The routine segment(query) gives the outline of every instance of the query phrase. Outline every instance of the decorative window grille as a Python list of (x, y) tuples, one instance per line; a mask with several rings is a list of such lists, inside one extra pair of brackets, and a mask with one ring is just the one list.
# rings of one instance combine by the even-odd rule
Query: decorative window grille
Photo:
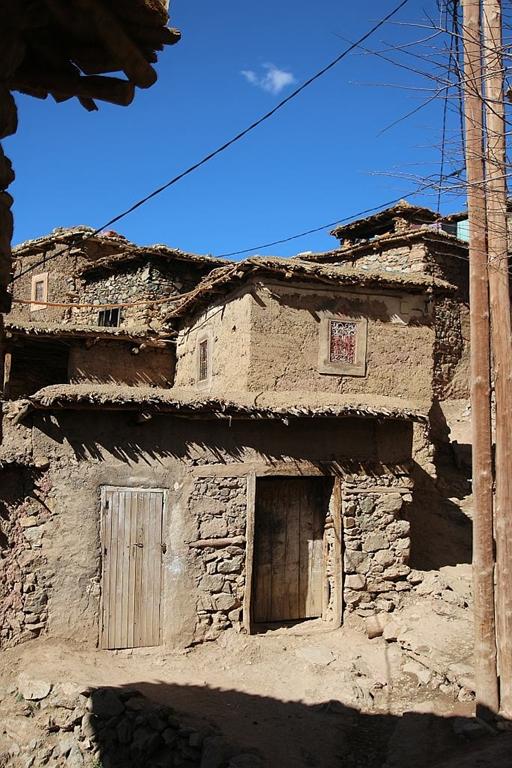
[(343, 321), (330, 321), (329, 326), (329, 361), (332, 363), (339, 363), (356, 364), (356, 341), (357, 325), (355, 322)]
[(204, 381), (208, 379), (208, 339), (203, 339), (199, 344), (199, 381)]
[(120, 308), (112, 308), (108, 309), (100, 310), (98, 314), (98, 325), (102, 327), (118, 327), (120, 323)]

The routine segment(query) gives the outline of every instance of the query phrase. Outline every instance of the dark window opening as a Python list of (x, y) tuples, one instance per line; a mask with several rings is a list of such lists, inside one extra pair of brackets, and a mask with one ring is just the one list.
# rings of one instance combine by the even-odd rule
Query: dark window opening
[(11, 349), (12, 361), (8, 381), (5, 382), (4, 395), (5, 399), (14, 399), (28, 397), (40, 389), (52, 385), (69, 383), (68, 371), (69, 349), (68, 345), (57, 340), (45, 340), (40, 341), (24, 340), (13, 345)]
[(208, 376), (208, 340), (206, 339), (201, 341), (199, 345), (199, 381), (203, 381), (207, 380)]
[(98, 314), (98, 325), (102, 327), (118, 327), (120, 323), (120, 308), (114, 308), (108, 309), (100, 310)]
[(45, 300), (45, 279), (35, 280), (34, 291), (34, 301), (41, 302)]

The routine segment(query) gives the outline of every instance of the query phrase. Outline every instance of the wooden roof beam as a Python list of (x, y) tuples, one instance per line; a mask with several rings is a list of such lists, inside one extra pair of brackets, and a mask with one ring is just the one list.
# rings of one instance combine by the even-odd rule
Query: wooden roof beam
[(156, 82), (157, 76), (152, 66), (148, 63), (139, 49), (126, 33), (120, 21), (98, 0), (74, 0), (77, 7), (90, 15), (94, 22), (98, 36), (106, 48), (119, 63), (120, 68), (124, 71), (129, 80), (139, 87), (148, 88)]
[(90, 104), (90, 100), (98, 99), (104, 101), (123, 106), (128, 106), (134, 99), (134, 85), (127, 81), (111, 77), (87, 76), (77, 76), (65, 75), (53, 70), (34, 70), (28, 69), (19, 70), (9, 84), (12, 89), (24, 92), (32, 92), (36, 90), (44, 99), (43, 91), (54, 93), (59, 97), (76, 96)]

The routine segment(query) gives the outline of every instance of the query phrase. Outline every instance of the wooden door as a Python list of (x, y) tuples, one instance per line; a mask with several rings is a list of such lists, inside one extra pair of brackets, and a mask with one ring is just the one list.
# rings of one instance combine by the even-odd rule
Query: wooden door
[(323, 547), (323, 537), (326, 514), (326, 500), (324, 478), (279, 478), (258, 478), (256, 487), (253, 598), (253, 618), (255, 622), (273, 622), (297, 620), (321, 616), (324, 584)]
[(161, 640), (160, 614), (162, 581), (162, 532), (164, 501), (164, 491), (107, 487), (102, 489), (102, 508), (101, 527), (102, 549), (102, 621), (101, 644), (103, 648), (127, 648), (160, 645)]

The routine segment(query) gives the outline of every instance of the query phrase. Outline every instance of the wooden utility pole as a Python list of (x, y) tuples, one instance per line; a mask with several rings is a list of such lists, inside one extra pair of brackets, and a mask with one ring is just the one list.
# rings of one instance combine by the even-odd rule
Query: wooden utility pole
[(471, 378), (473, 491), (474, 503), (473, 530), (473, 565), (476, 699), (478, 712), (483, 715), (497, 712), (499, 707), (496, 659), (494, 590), (494, 564), (491, 421), (490, 394), (490, 351), (489, 296), (487, 256), (483, 145), (483, 117), (480, 0), (463, 0), (464, 76), (464, 110), (468, 195), (470, 287)]
[(486, 137), (486, 180), (489, 280), (494, 387), (496, 407), (495, 502), (496, 564), (497, 568), (496, 589), (497, 642), (500, 689), (500, 711), (505, 717), (512, 718), (512, 340), (508, 258), (506, 162), (504, 91), (504, 77), (502, 55), (502, 25), (501, 0), (483, 0), (483, 22)]

